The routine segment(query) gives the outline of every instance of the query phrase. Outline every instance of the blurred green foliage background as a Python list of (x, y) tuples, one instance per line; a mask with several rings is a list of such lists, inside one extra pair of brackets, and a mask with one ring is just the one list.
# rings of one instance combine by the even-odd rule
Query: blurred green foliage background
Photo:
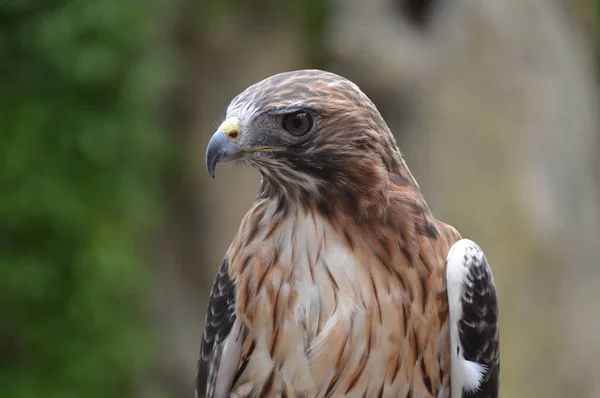
[(145, 231), (159, 222), (156, 177), (162, 166), (165, 142), (148, 107), (157, 94), (160, 64), (145, 53), (148, 42), (147, 9), (116, 1), (4, 1), (0, 2), (0, 239), (0, 296), (2, 319), (0, 326), (0, 389), (3, 397), (103, 397), (136, 396), (135, 375), (141, 372), (155, 354), (148, 347), (151, 336), (143, 326), (140, 302), (148, 277), (143, 258)]
[[(322, 1), (228, 0), (126, 2), (115, 0), (0, 0), (0, 357), (0, 396), (19, 398), (190, 396), (205, 304), (215, 268), (256, 191), (258, 178), (252, 171), (224, 170), (220, 181), (208, 181), (203, 166), (204, 147), (229, 99), (254, 81), (283, 70), (316, 67), (333, 70), (358, 82), (380, 107), (394, 131), (436, 214), (476, 236), (489, 247), (501, 297), (504, 337), (503, 387), (508, 397), (531, 396), (531, 391), (543, 391), (540, 396), (564, 396), (569, 390), (579, 396), (599, 396), (600, 387), (557, 359), (573, 352), (598, 352), (599, 346), (555, 326), (572, 323), (573, 308), (581, 308), (572, 291), (591, 291), (598, 287), (597, 262), (589, 255), (580, 264), (591, 265), (585, 272), (570, 272), (569, 252), (585, 253), (573, 245), (558, 254), (548, 252), (547, 236), (516, 223), (496, 228), (508, 213), (529, 226), (550, 231), (535, 215), (539, 202), (530, 207), (496, 199), (502, 195), (518, 196), (515, 175), (505, 164), (526, 164), (532, 152), (526, 144), (520, 158), (515, 155), (516, 139), (525, 135), (535, 143), (547, 140), (527, 132), (545, 131), (547, 124), (503, 124), (525, 111), (512, 108), (515, 98), (525, 98), (515, 87), (530, 81), (571, 52), (552, 52), (582, 44), (580, 68), (571, 73), (569, 67), (549, 79), (580, 82), (583, 105), (596, 104), (597, 78), (584, 75), (590, 59), (598, 70), (598, 23), (599, 1), (533, 2), (522, 10), (520, 0), (502, 2), (504, 10), (474, 6), (467, 1)], [(539, 15), (540, 9), (565, 41), (536, 41), (532, 48), (546, 49), (558, 58), (534, 58), (528, 48), (519, 47), (529, 34), (515, 15)], [(587, 149), (600, 136), (593, 122), (575, 123), (565, 113), (571, 145)], [(461, 158), (478, 179), (480, 196), (457, 193), (456, 181), (463, 181)], [(543, 303), (531, 310), (547, 323), (531, 326), (529, 313), (510, 309), (522, 302)], [(471, 155), (487, 150), (501, 161), (473, 169)], [(554, 105), (545, 108), (546, 85), (528, 102), (556, 115)], [(567, 360), (589, 370), (584, 353)], [(592, 288), (584, 289), (581, 281), (566, 277), (575, 273), (590, 281)], [(582, 186), (590, 187), (586, 174), (576, 167)], [(548, 304), (555, 291), (563, 292), (559, 304)], [(554, 26), (557, 16), (568, 15), (566, 24)], [(574, 162), (586, 157), (576, 153), (564, 158)], [(562, 209), (586, 208), (570, 201)], [(539, 153), (556, 160), (549, 147)], [(577, 349), (573, 341), (586, 341), (586, 347)], [(545, 269), (546, 281), (532, 270)], [(529, 184), (525, 196), (537, 198)], [(455, 35), (453, 27), (471, 29)], [(543, 120), (541, 112), (526, 120)], [(546, 380), (548, 388), (530, 384)], [(600, 328), (580, 327), (596, 334)], [(584, 218), (596, 223), (588, 211)], [(600, 204), (590, 198), (591, 208)], [(226, 204), (234, 196), (235, 206)]]

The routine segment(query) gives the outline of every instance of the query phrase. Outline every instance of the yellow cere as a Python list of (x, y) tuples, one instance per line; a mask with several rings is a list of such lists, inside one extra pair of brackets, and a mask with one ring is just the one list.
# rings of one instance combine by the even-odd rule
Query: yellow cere
[(219, 128), (227, 137), (231, 139), (235, 139), (240, 132), (241, 124), (239, 118), (234, 116), (227, 119), (221, 124)]

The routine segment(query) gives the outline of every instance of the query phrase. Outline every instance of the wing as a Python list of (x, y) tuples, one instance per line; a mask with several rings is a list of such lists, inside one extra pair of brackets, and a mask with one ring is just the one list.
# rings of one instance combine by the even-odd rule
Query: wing
[(229, 276), (227, 260), (223, 260), (219, 268), (212, 287), (206, 316), (205, 329), (202, 338), (198, 366), (198, 373), (196, 381), (196, 397), (218, 398), (228, 397), (240, 357), (242, 340), (240, 335), (242, 330), (236, 322), (237, 318), (235, 310), (235, 281)]
[(497, 398), (499, 389), (500, 363), (499, 350), (498, 306), (495, 285), (491, 269), (481, 248), (469, 239), (461, 239), (449, 249), (446, 272), (450, 316), (451, 348), (451, 382), (452, 398)]

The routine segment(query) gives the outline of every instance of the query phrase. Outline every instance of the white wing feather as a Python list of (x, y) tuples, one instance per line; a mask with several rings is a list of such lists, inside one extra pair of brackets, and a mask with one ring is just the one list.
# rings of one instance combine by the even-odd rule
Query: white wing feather
[[(449, 306), (451, 345), (451, 398), (461, 398), (465, 392), (478, 396), (476, 393), (481, 389), (482, 383), (491, 377), (496, 379), (489, 381), (495, 385), (490, 387), (491, 393), (486, 390), (481, 396), (486, 397), (497, 396), (497, 387), (499, 371), (497, 320), (497, 301), (493, 278), (483, 252), (479, 246), (469, 239), (461, 239), (452, 246), (448, 253), (446, 273)], [(479, 327), (483, 326), (477, 340), (482, 337), (484, 341), (489, 338), (491, 350), (486, 343), (485, 347), (474, 346), (464, 347), (466, 332), (461, 329), (461, 325), (468, 325), (471, 333)], [(485, 378), (490, 368), (483, 359), (491, 359), (490, 363), (494, 368), (494, 373)], [(465, 359), (465, 349), (467, 349), (469, 358), (482, 358), (479, 362)], [(488, 309), (494, 313), (487, 314)], [(483, 307), (485, 314), (480, 311)]]

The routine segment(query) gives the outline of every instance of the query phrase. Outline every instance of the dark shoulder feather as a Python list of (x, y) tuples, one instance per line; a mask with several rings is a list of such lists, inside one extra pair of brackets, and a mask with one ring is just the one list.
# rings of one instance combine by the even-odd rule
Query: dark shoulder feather
[(463, 397), (476, 398), (498, 398), (499, 388), (500, 367), (499, 344), (498, 305), (495, 285), (490, 266), (479, 246), (475, 245), (472, 251), (465, 254), (465, 263), (466, 271), (463, 282), (461, 299), (462, 309), (462, 316), (458, 322), (459, 337), (465, 359), (484, 365), (486, 370), (478, 389), (469, 393), (463, 392)]
[(200, 352), (198, 364), (198, 372), (196, 382), (196, 397), (211, 397), (215, 382), (216, 374), (219, 367), (224, 341), (230, 333), (233, 325), (236, 319), (235, 306), (235, 282), (228, 273), (228, 262), (225, 258), (221, 263), (212, 286), (205, 322), (205, 329), (202, 336)]

